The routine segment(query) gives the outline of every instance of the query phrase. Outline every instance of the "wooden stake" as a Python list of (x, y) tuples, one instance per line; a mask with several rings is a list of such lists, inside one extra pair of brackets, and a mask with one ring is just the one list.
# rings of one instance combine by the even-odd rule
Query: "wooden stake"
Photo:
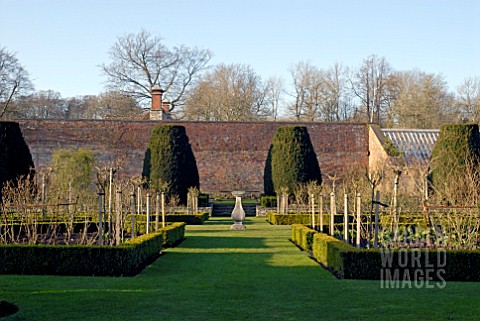
[(136, 197), (135, 193), (135, 189), (134, 187), (133, 192), (131, 195), (131, 233), (131, 238), (133, 239), (135, 236), (135, 201)]
[(349, 242), (348, 231), (348, 225), (349, 221), (348, 216), (348, 195), (346, 194), (344, 194), (344, 240), (347, 244)]
[(311, 218), (312, 228), (315, 229), (315, 197), (313, 193), (310, 195), (311, 205)]
[(99, 202), (99, 225), (98, 229), (99, 233), (99, 245), (103, 245), (103, 233), (104, 235), (103, 228), (103, 199), (104, 193), (102, 192), (98, 192)]
[(356, 197), (357, 201), (357, 207), (356, 205), (357, 214), (356, 212), (357, 216), (356, 229), (357, 229), (356, 234), (356, 247), (359, 248), (360, 248), (361, 244), (361, 198), (360, 193), (357, 193)]
[(320, 232), (323, 232), (323, 194), (320, 194), (319, 199), (319, 218)]
[(378, 248), (378, 236), (379, 226), (378, 222), (379, 220), (379, 213), (380, 195), (380, 191), (377, 191), (376, 194), (375, 213), (375, 223), (374, 242), (374, 248)]
[(146, 207), (146, 234), (149, 234), (150, 232), (150, 206), (151, 196), (149, 192), (147, 192)]
[(159, 226), (160, 204), (160, 194), (158, 191), (156, 194), (156, 203), (155, 220), (155, 231), (158, 231)]
[(162, 228), (165, 228), (166, 224), (165, 215), (165, 194), (163, 191), (161, 194), (161, 199), (162, 215)]
[(335, 197), (335, 193), (333, 192), (331, 192), (330, 197), (330, 229), (329, 231), (331, 236), (335, 235), (334, 234), (334, 219), (336, 212)]
[(122, 192), (119, 188), (116, 193), (116, 209), (115, 228), (115, 245), (119, 245), (121, 241), (121, 227), (120, 229), (122, 210), (121, 196)]
[(400, 170), (396, 170), (395, 173), (394, 189), (393, 194), (393, 206), (394, 226), (394, 244), (396, 245), (398, 237), (398, 220), (399, 220), (397, 208), (397, 196), (398, 192), (399, 178), (402, 172)]

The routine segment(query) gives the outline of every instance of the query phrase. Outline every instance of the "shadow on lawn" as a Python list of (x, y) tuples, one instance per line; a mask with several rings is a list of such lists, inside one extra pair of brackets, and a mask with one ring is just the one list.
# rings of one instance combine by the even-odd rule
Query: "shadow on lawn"
[[(265, 249), (265, 238), (245, 237), (230, 237), (208, 236), (201, 236), (189, 235), (182, 244), (181, 247), (182, 251), (189, 248), (202, 249), (202, 248), (207, 251), (211, 249), (222, 249), (222, 248), (226, 250), (231, 249)], [(202, 231), (203, 234), (206, 231)]]

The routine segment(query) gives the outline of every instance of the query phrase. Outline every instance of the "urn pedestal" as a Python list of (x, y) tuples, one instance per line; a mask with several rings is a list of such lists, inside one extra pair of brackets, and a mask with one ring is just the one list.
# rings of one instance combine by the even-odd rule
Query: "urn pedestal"
[(234, 223), (231, 227), (231, 229), (236, 230), (245, 230), (246, 228), (243, 222), (245, 219), (245, 212), (242, 206), (241, 201), (241, 197), (246, 193), (243, 191), (233, 191), (232, 194), (236, 197), (236, 201), (234, 209), (232, 213), (231, 217), (234, 222)]

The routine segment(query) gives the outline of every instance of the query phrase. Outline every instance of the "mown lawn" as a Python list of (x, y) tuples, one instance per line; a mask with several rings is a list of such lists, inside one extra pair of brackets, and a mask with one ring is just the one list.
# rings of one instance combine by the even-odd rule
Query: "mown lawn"
[(260, 218), (247, 218), (247, 231), (229, 231), (231, 221), (225, 218), (215, 218), (202, 226), (187, 226), (187, 238), (179, 247), (166, 250), (165, 254), (138, 276), (130, 278), (29, 276), (0, 276), (0, 299), (16, 303), (20, 308), (19, 313), (4, 320), (473, 320), (480, 319), (480, 283), (460, 283), (448, 282), (444, 289), (382, 289), (379, 281), (338, 280), (289, 242), (290, 226), (271, 226)]
[[(218, 200), (214, 201), (214, 205), (235, 205), (236, 200), (234, 199), (225, 199), (223, 200)], [(251, 205), (252, 204), (260, 204), (259, 201), (258, 201), (254, 199), (242, 199), (242, 203), (243, 205), (247, 204)]]

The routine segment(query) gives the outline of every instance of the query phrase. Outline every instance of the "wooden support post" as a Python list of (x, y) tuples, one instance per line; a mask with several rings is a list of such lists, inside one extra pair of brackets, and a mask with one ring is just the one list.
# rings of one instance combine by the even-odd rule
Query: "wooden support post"
[(359, 248), (360, 248), (361, 244), (361, 198), (360, 193), (357, 193), (356, 198), (356, 212), (357, 210), (356, 217), (356, 247)]
[(149, 192), (147, 192), (146, 207), (146, 234), (149, 234), (150, 232), (150, 206), (151, 196)]
[(140, 186), (138, 186), (137, 189), (137, 214), (140, 215), (142, 214), (142, 191)]
[(315, 195), (313, 193), (310, 195), (311, 205), (311, 218), (312, 228), (315, 229), (315, 199)]
[(113, 177), (114, 171), (113, 173), (113, 168), (110, 168), (109, 171), (109, 182), (108, 209), (109, 229), (109, 233), (111, 233), (113, 229), (113, 203)]
[(397, 208), (397, 200), (398, 192), (399, 178), (402, 172), (400, 170), (396, 170), (395, 173), (394, 189), (393, 194), (393, 201), (394, 231), (394, 243), (396, 247), (396, 245), (398, 238), (398, 220), (399, 220)]
[(375, 221), (374, 240), (374, 248), (378, 248), (378, 240), (379, 222), (379, 215), (380, 197), (380, 191), (377, 191), (376, 194), (375, 213)]
[(197, 215), (198, 213), (198, 203), (199, 195), (195, 195), (194, 198), (194, 214)]
[(334, 234), (334, 218), (336, 213), (335, 194), (334, 192), (331, 192), (330, 197), (330, 226), (329, 233), (332, 237)]
[(319, 228), (320, 232), (323, 232), (323, 194), (320, 194), (319, 197)]
[(348, 218), (348, 195), (346, 194), (344, 194), (344, 241), (347, 243), (349, 243), (348, 230), (349, 219)]
[(99, 217), (99, 222), (98, 229), (99, 237), (98, 241), (99, 245), (103, 245), (103, 236), (104, 232), (103, 227), (103, 201), (104, 193), (101, 191), (98, 192), (99, 202), (99, 210), (98, 215), (99, 213), (98, 219)]
[[(42, 176), (42, 187), (41, 185), (42, 191), (42, 197), (41, 195), (42, 201), (42, 205), (45, 205), (46, 201), (46, 180), (45, 173), (43, 173)], [(44, 206), (42, 206), (42, 220), (46, 220), (46, 207)]]
[(282, 195), (283, 203), (283, 214), (288, 214), (288, 199), (289, 197), (287, 193), (285, 193)]
[(160, 194), (158, 191), (156, 194), (156, 203), (155, 220), (155, 231), (158, 231), (159, 225), (160, 206)]
[(115, 229), (115, 245), (119, 245), (121, 241), (121, 229), (120, 224), (121, 226), (122, 208), (121, 196), (122, 192), (120, 188), (116, 190), (116, 208)]
[(135, 187), (131, 195), (131, 210), (130, 208), (131, 214), (131, 238), (133, 239), (135, 236), (135, 208), (136, 206), (135, 202), (136, 198), (135, 191)]
[(280, 214), (280, 206), (281, 198), (280, 194), (277, 193), (277, 214)]
[(161, 194), (161, 201), (162, 217), (162, 228), (165, 228), (166, 224), (165, 213), (165, 194), (163, 191)]

